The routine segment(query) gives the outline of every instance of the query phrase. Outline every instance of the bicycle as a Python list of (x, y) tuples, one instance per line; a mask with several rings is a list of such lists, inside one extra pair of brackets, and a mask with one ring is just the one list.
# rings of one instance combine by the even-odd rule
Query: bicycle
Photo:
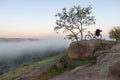
[(93, 39), (97, 40), (102, 38), (102, 36), (99, 32), (99, 35), (94, 34), (89, 31), (88, 30), (88, 34), (85, 35), (85, 40), (95, 40)]

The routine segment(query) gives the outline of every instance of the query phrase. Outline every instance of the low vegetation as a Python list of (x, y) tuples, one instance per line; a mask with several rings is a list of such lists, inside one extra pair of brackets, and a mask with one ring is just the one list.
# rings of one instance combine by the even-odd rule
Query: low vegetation
[[(90, 58), (89, 59), (83, 60), (70, 60), (70, 61), (67, 65), (67, 67), (63, 68), (57, 69), (53, 67), (52, 67), (45, 72), (36, 76), (30, 79), (33, 80), (46, 80), (51, 78), (57, 75), (59, 75), (64, 72), (67, 71), (69, 71), (77, 67), (78, 66), (80, 66), (88, 64), (95, 64), (96, 60), (96, 56)], [(67, 54), (63, 55), (66, 59), (67, 58), (69, 57), (65, 56)]]

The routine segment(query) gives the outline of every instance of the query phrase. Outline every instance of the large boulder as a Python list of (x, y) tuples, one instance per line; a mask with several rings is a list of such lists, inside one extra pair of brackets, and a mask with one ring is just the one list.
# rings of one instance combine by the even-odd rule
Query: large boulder
[[(115, 62), (114, 62), (112, 66), (110, 66), (109, 73), (109, 78), (112, 80), (120, 80), (120, 60), (119, 60)], [(119, 56), (120, 56), (120, 55), (119, 54)]]
[(114, 45), (115, 45), (113, 41), (109, 41), (103, 40), (102, 39), (101, 44), (98, 48), (97, 46), (96, 49), (94, 52), (94, 56), (99, 56), (105, 53), (108, 53), (112, 51), (110, 50), (113, 46)]
[(101, 42), (102, 41), (96, 40), (91, 40), (89, 41), (82, 41), (76, 42), (72, 42), (68, 48), (68, 57), (71, 59), (78, 59), (83, 60), (88, 58), (92, 56), (95, 50), (96, 46), (100, 46)]
[(111, 48), (111, 52), (120, 52), (120, 43), (118, 43)]
[(108, 80), (120, 80), (120, 53), (119, 52), (117, 53), (112, 53), (104, 54), (100, 56), (97, 58), (97, 62), (95, 63), (97, 63), (94, 68), (96, 72), (99, 72), (97, 73), (104, 76), (108, 76), (110, 79)]
[(95, 69), (98, 73), (98, 74), (106, 76), (110, 77), (109, 78), (109, 80), (120, 80), (120, 44), (117, 44), (111, 48), (109, 53), (105, 54), (102, 55), (98, 57), (96, 63), (98, 64), (95, 65)]

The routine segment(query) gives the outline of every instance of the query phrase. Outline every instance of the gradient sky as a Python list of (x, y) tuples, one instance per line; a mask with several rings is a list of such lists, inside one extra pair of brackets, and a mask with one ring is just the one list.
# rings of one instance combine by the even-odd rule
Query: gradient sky
[(92, 12), (92, 16), (93, 14), (96, 18), (96, 25), (91, 26), (88, 30), (94, 30), (98, 28), (102, 29), (105, 36), (108, 35), (109, 30), (114, 26), (120, 26), (120, 0), (0, 0), (0, 37), (35, 37), (48, 36), (55, 35), (55, 33), (53, 30), (53, 29), (55, 25), (56, 18), (54, 16), (56, 13), (61, 12), (62, 8), (66, 7), (68, 9), (74, 6), (75, 5), (79, 5), (82, 7), (86, 7), (90, 5), (93, 7)]

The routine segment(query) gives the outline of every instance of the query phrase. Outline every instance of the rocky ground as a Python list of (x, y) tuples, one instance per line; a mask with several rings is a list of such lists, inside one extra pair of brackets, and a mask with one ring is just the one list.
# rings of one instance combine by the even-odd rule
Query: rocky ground
[[(98, 52), (95, 54), (101, 54), (97, 57), (96, 64), (87, 66), (85, 66), (87, 65), (78, 67), (71, 71), (67, 72), (64, 73), (51, 79), (48, 80), (120, 80), (120, 43), (116, 43), (118, 44), (113, 44), (110, 48), (106, 48), (106, 51), (105, 49), (103, 50), (99, 50), (99, 52), (95, 51)], [(107, 47), (110, 43), (111, 42), (104, 42), (105, 45), (106, 43)], [(105, 47), (104, 45), (103, 47)]]
[(93, 70), (94, 66), (81, 66), (79, 67), (78, 67), (71, 71), (67, 72), (64, 73), (58, 76), (51, 79), (49, 80), (107, 80), (107, 77), (100, 75), (98, 75), (94, 70), (93, 72), (94, 68)]

